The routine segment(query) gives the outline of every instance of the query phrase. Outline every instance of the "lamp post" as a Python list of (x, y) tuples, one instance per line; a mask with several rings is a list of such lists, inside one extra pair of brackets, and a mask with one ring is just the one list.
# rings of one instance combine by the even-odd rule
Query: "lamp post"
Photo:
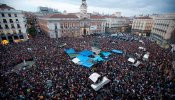
[(56, 46), (58, 50), (58, 31), (57, 24), (55, 24), (55, 28), (56, 40)]
[(31, 53), (33, 53), (32, 50), (32, 48), (27, 48), (28, 51), (32, 57), (33, 60), (36, 61), (35, 56)]

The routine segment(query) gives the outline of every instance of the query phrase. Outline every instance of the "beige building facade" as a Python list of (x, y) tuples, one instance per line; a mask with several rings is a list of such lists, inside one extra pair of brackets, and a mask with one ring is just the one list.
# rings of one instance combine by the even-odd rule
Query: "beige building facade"
[(150, 36), (148, 35), (152, 32), (151, 31), (153, 24), (153, 19), (149, 17), (137, 17), (133, 19), (132, 28), (132, 33), (142, 36)]
[(164, 14), (158, 15), (155, 17), (153, 27), (151, 32), (151, 36), (150, 38), (158, 43), (158, 44), (165, 45), (167, 44), (173, 33), (174, 35), (175, 33), (174, 34), (175, 28), (175, 13), (171, 13), (173, 14)]
[(123, 17), (109, 16), (104, 16), (106, 21), (106, 32), (114, 33), (119, 32), (125, 32), (126, 28), (129, 27), (130, 21), (128, 17)]

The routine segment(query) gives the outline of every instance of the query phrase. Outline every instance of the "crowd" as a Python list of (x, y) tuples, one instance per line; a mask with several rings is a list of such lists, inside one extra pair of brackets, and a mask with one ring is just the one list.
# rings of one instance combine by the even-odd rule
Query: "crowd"
[[(97, 36), (75, 37), (64, 37), (57, 40), (55, 43), (56, 39), (51, 39), (43, 35), (39, 35), (34, 38), (24, 42), (11, 44), (6, 46), (0, 46), (0, 56), (1, 54), (0, 63), (0, 100), (11, 99), (29, 100), (44, 99), (52, 99), (56, 100), (60, 99), (67, 100), (76, 98), (81, 100), (94, 99), (103, 100), (112, 99), (120, 100), (127, 99), (142, 99), (146, 100), (155, 99), (172, 99), (175, 95), (175, 85), (172, 67), (172, 56), (170, 50), (164, 49), (146, 39), (143, 38), (144, 44), (137, 41), (125, 41), (109, 37)], [(111, 51), (112, 49), (116, 49), (123, 50), (125, 54), (121, 55), (112, 54), (109, 60), (95, 65), (91, 68), (86, 68), (82, 66), (74, 64), (69, 57), (64, 51), (65, 48), (73, 48), (77, 51), (81, 51), (85, 49), (90, 50), (94, 40), (98, 41), (99, 47), (104, 51)], [(111, 80), (109, 84), (105, 85), (103, 88), (96, 92), (89, 86), (93, 83), (87, 78), (94, 72), (96, 72), (103, 76), (107, 77)], [(36, 62), (34, 66), (29, 69), (23, 70), (18, 71), (20, 72), (13, 72), (11, 71), (17, 64), (22, 62), (24, 60), (33, 60)], [(126, 59), (131, 56), (134, 57), (143, 62), (141, 65), (137, 67), (132, 66)], [(149, 61), (143, 61), (142, 58), (145, 52), (137, 49), (140, 46), (145, 47), (150, 54)], [(59, 48), (58, 44), (59, 45), (64, 44), (62, 43), (66, 43), (65, 47)], [(142, 54), (138, 58), (135, 53)], [(31, 47), (31, 50), (26, 49)], [(48, 86), (48, 81), (51, 83)]]

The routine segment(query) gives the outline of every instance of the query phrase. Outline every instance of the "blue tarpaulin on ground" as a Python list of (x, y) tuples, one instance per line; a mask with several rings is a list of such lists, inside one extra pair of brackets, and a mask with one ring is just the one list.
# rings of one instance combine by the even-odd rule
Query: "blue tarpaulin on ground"
[(82, 65), (89, 68), (93, 66), (94, 64), (87, 61), (85, 62), (81, 62), (81, 66)]
[(85, 62), (89, 60), (90, 60), (90, 58), (82, 55), (78, 55), (77, 57), (80, 61), (81, 62)]
[(87, 57), (88, 56), (78, 55), (77, 57), (80, 61), (80, 65), (90, 68), (91, 67), (94, 65), (93, 63), (89, 62), (91, 58)]
[[(100, 55), (97, 55), (93, 58), (88, 57), (95, 54), (91, 51), (89, 50), (83, 50), (83, 51), (78, 53), (78, 52), (75, 51), (75, 49), (71, 48), (68, 49), (64, 49), (66, 53), (71, 57), (69, 58), (75, 58), (75, 57), (79, 59), (80, 60), (79, 63), (81, 65), (88, 68), (92, 67), (93, 65), (99, 61), (105, 61), (106, 59), (101, 57)], [(108, 58), (109, 54), (110, 55), (112, 54), (109, 52), (101, 52), (101, 54), (107, 58)]]
[(119, 54), (123, 54), (123, 51), (119, 50), (112, 50), (112, 52)]
[(84, 56), (88, 56), (93, 55), (93, 52), (89, 50), (85, 50), (79, 53)]
[(65, 49), (65, 52), (68, 54), (72, 54), (76, 53), (74, 49), (72, 48), (68, 49)]
[(80, 54), (77, 53), (73, 53), (75, 54), (67, 54), (71, 57), (69, 58), (74, 58), (78, 56)]
[(109, 52), (101, 52), (102, 55), (106, 57), (107, 57), (112, 54)]
[(96, 55), (95, 58), (92, 59), (95, 61), (103, 61), (103, 59), (98, 55)]

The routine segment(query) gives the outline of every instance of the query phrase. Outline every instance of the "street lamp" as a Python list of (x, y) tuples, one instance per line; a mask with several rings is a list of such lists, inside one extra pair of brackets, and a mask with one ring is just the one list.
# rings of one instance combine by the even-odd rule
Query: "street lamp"
[(27, 48), (28, 51), (32, 57), (32, 58), (35, 62), (35, 57), (36, 56), (32, 55), (32, 48)]
[(58, 49), (58, 31), (57, 24), (55, 24), (55, 29), (56, 39), (56, 43)]

